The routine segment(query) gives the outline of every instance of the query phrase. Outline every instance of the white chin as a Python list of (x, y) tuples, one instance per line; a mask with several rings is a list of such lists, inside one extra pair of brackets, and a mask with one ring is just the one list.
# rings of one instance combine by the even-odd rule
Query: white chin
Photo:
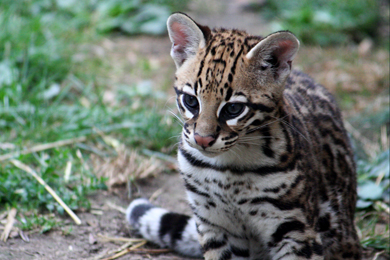
[(197, 150), (200, 152), (201, 152), (201, 154), (207, 157), (211, 157), (209, 158), (215, 157), (221, 154), (222, 153), (224, 153), (219, 151), (217, 152), (207, 151), (206, 149), (206, 151), (200, 148), (200, 149)]

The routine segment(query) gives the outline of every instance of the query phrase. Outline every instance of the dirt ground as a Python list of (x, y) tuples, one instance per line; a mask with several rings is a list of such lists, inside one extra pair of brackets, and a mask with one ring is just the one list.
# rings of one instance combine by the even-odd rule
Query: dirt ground
[[(70, 218), (65, 218), (65, 226), (59, 230), (51, 231), (45, 234), (33, 233), (28, 235), (29, 239), (28, 243), (19, 238), (10, 239), (5, 243), (0, 241), (0, 259), (5, 260), (21, 260), (38, 259), (42, 260), (63, 259), (93, 259), (113, 249), (118, 248), (124, 243), (117, 244), (101, 241), (98, 235), (104, 235), (112, 237), (135, 237), (135, 233), (131, 230), (130, 226), (126, 224), (125, 217), (123, 213), (112, 207), (114, 205), (121, 207), (126, 208), (129, 202), (128, 193), (125, 187), (120, 187), (111, 192), (98, 192), (91, 197), (92, 208), (91, 212), (77, 213), (82, 222), (80, 226), (75, 226)], [(154, 203), (169, 209), (178, 211), (189, 214), (190, 210), (186, 203), (185, 192), (179, 174), (162, 174), (157, 177), (138, 182), (136, 190), (133, 194), (135, 196), (141, 196), (149, 198), (152, 194), (158, 190), (160, 194), (154, 201)], [(190, 259), (180, 257), (172, 253), (161, 254), (151, 256), (147, 254), (136, 254), (132, 253), (119, 258), (124, 260), (149, 259), (174, 260), (185, 259)], [(72, 231), (65, 235), (63, 230), (67, 230), (72, 227)], [(156, 248), (151, 245), (146, 247)]]
[[(120, 247), (123, 243), (114, 243), (101, 240), (99, 235), (114, 237), (137, 237), (126, 223), (124, 213), (111, 205), (115, 205), (119, 207), (126, 208), (131, 199), (140, 196), (149, 198), (158, 191), (158, 196), (152, 196), (156, 199), (152, 203), (174, 211), (190, 214), (190, 210), (186, 202), (185, 192), (179, 174), (161, 173), (156, 177), (137, 182), (137, 188), (133, 188), (133, 197), (129, 198), (129, 193), (126, 187), (117, 188), (112, 192), (100, 191), (91, 196), (92, 211), (77, 213), (82, 222), (79, 226), (74, 225), (71, 219), (64, 216), (65, 226), (43, 234), (37, 232), (28, 234), (29, 242), (25, 242), (19, 237), (11, 238), (5, 243), (0, 240), (0, 259), (8, 260), (15, 259), (25, 260), (32, 259), (95, 259), (116, 248)], [(169, 55), (169, 42), (168, 37), (154, 38), (148, 37), (130, 38), (123, 37), (115, 39), (108, 39), (101, 44), (107, 56), (118, 70), (125, 70), (127, 62), (132, 62), (134, 55), (141, 53), (149, 58), (152, 62), (156, 61), (165, 72), (158, 75), (153, 75), (152, 80), (158, 80), (167, 75), (173, 67)], [(245, 0), (215, 1), (208, 1), (202, 0), (197, 2), (196, 6), (192, 6), (189, 14), (195, 16), (200, 23), (227, 27), (244, 28), (254, 34), (264, 35), (268, 33), (266, 23), (256, 14), (250, 12), (243, 14), (239, 6)], [(187, 259), (172, 253), (157, 254), (153, 255), (144, 253), (129, 253), (117, 259), (146, 259), (171, 260)], [(113, 75), (112, 81), (121, 82), (130, 82), (135, 79), (129, 78), (124, 74), (122, 75)], [(366, 259), (374, 259), (368, 252)], [(152, 245), (147, 245), (146, 248), (157, 248)], [(166, 62), (171, 62), (167, 69)]]

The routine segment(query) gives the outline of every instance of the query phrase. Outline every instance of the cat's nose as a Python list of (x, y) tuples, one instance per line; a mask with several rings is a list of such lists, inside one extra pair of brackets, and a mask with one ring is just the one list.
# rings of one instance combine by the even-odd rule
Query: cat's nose
[(204, 137), (199, 135), (200, 134), (195, 133), (194, 138), (196, 143), (200, 146), (205, 149), (205, 148), (209, 147), (215, 142), (215, 138), (212, 136), (208, 136)]

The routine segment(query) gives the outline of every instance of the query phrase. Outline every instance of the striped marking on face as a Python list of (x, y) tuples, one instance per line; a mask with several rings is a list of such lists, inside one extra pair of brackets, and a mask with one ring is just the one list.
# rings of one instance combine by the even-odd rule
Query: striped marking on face
[(236, 95), (232, 97), (227, 101), (222, 101), (217, 111), (217, 116), (219, 117), (222, 110), (226, 104), (233, 103), (240, 103), (244, 104), (245, 107), (244, 110), (239, 116), (226, 121), (226, 124), (230, 126), (232, 126), (236, 125), (239, 119), (243, 117), (248, 113), (249, 109), (246, 105), (245, 105), (248, 101), (246, 97), (242, 95)]
[(244, 109), (244, 110), (239, 116), (232, 119), (226, 121), (226, 124), (230, 126), (234, 126), (237, 125), (238, 120), (243, 117), (248, 113), (249, 109), (246, 105)]

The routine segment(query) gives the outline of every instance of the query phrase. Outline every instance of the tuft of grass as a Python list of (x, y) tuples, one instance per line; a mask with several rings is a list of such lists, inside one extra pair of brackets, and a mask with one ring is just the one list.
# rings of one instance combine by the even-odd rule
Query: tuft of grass
[(357, 220), (356, 224), (360, 234), (361, 238), (361, 245), (366, 249), (370, 248), (379, 251), (383, 251), (389, 255), (390, 253), (389, 243), (390, 245), (389, 216), (387, 213), (378, 214), (377, 212), (363, 212), (361, 211), (357, 213)]
[(56, 218), (54, 214), (40, 214), (35, 211), (33, 211), (22, 217), (17, 217), (18, 222), (17, 227), (21, 229), (22, 230), (37, 230), (41, 233), (45, 233), (49, 231), (54, 228), (57, 228), (61, 226), (61, 222)]

